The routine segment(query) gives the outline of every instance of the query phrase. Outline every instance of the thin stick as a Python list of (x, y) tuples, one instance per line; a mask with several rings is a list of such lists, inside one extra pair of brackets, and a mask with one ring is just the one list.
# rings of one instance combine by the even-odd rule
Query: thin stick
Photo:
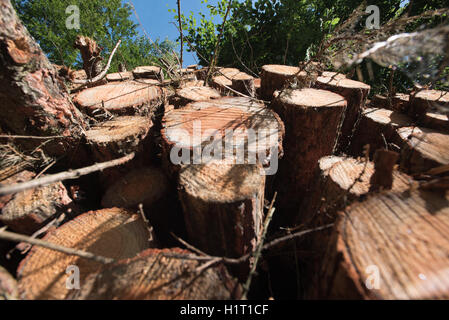
[(221, 41), (224, 31), (225, 24), (227, 19), (227, 17), (231, 9), (233, 1), (229, 0), (227, 10), (223, 19), (223, 21), (219, 35), (217, 41), (211, 61), (211, 65), (208, 70), (206, 77), (204, 81), (204, 85), (206, 86), (210, 76), (211, 72), (213, 72), (213, 68), (214, 69), (217, 62), (220, 45)]
[(121, 165), (133, 159), (136, 154), (132, 153), (121, 158), (101, 163), (96, 164), (88, 167), (82, 168), (75, 170), (71, 170), (33, 180), (8, 186), (0, 187), (0, 196), (15, 193), (29, 189), (35, 188), (41, 186), (45, 186), (57, 182), (65, 180), (77, 179), (81, 176), (87, 175), (91, 173), (104, 170), (104, 169)]
[(95, 77), (91, 79), (83, 80), (73, 80), (71, 83), (84, 85), (91, 84), (101, 81), (106, 75), (110, 67), (112, 60), (112, 59), (115, 54), (115, 53), (121, 42), (121, 40), (119, 40), (115, 46), (109, 57), (107, 64), (103, 71), (98, 75)]
[(169, 233), (178, 241), (184, 245), (189, 249), (193, 251), (202, 256), (210, 256), (197, 248), (191, 245), (182, 239), (178, 237), (172, 232)]
[(25, 139), (44, 140), (61, 138), (67, 138), (64, 136), (30, 136), (12, 135), (0, 135), (0, 138), (13, 139)]
[(74, 255), (83, 258), (95, 261), (104, 264), (109, 264), (114, 262), (114, 259), (100, 256), (98, 256), (92, 253), (79, 250), (62, 246), (41, 240), (32, 238), (31, 237), (6, 231), (0, 229), (0, 238), (11, 241), (20, 242), (24, 242), (43, 247), (52, 250), (56, 251), (70, 255)]
[(181, 49), (180, 58), (180, 67), (182, 70), (183, 66), (183, 34), (182, 29), (181, 12), (181, 0), (177, 0), (178, 12), (178, 20), (180, 32)]
[[(211, 256), (207, 255), (205, 256), (189, 255), (185, 255), (173, 253), (164, 253), (161, 255), (168, 257), (179, 259), (202, 261), (218, 260), (220, 262), (231, 265), (237, 265), (243, 263), (251, 257), (252, 253), (247, 254), (239, 258), (232, 258)], [(266, 250), (271, 248), (283, 242), (291, 240), (305, 235), (310, 233), (327, 229), (333, 226), (335, 224), (330, 224), (324, 226), (306, 230), (302, 231), (276, 239), (263, 246), (261, 250)], [(189, 245), (190, 246), (194, 248), (193, 246)]]
[(268, 229), (270, 223), (272, 219), (275, 209), (273, 206), (277, 196), (277, 192), (276, 191), (269, 207), (268, 213), (264, 223), (264, 225), (262, 233), (261, 238), (257, 246), (255, 253), (255, 259), (253, 263), (249, 274), (247, 280), (243, 286), (244, 291), (242, 296), (242, 300), (247, 300), (247, 295), (249, 291), (251, 284), (252, 278), (257, 268), (258, 262), (260, 258), (264, 242)]

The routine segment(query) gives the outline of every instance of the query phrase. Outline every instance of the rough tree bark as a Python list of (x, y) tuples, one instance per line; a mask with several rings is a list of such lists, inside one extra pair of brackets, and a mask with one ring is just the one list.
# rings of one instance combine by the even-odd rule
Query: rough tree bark
[(401, 142), (396, 129), (412, 125), (411, 124), (413, 120), (406, 115), (395, 111), (385, 109), (371, 108), (367, 108), (362, 111), (360, 120), (355, 132), (354, 133), (349, 153), (354, 157), (362, 156), (364, 152), (364, 148), (368, 143), (370, 146), (370, 155), (371, 159), (377, 149), (387, 148), (398, 152)]
[[(63, 83), (56, 70), (23, 25), (16, 14), (9, 0), (3, 0), (0, 5), (0, 111), (2, 115), (0, 122), (2, 128), (15, 134), (45, 136), (63, 135), (67, 138), (52, 140), (43, 147), (50, 155), (59, 155), (63, 154), (74, 145), (79, 136), (84, 125), (83, 117), (77, 108), (71, 103)], [(28, 147), (36, 146), (36, 141), (25, 140), (20, 142)]]
[[(215, 161), (202, 165), (189, 165), (181, 169), (179, 180), (179, 195), (183, 208), (188, 237), (191, 243), (201, 250), (213, 256), (221, 256), (237, 258), (254, 251), (259, 240), (262, 228), (265, 185), (265, 176), (261, 174), (262, 167), (253, 164), (241, 165), (236, 165), (231, 161), (221, 160), (223, 161)], [(237, 271), (239, 276), (243, 279), (247, 276), (248, 264)]]
[(279, 194), (277, 207), (284, 209), (285, 213), (282, 217), (283, 223), (290, 225), (294, 220), (301, 202), (306, 195), (319, 159), (324, 156), (332, 154), (335, 146), (339, 124), (346, 105), (345, 98), (329, 91), (314, 89), (303, 89), (301, 90), (287, 90), (276, 97), (272, 104), (273, 109), (277, 112), (285, 124), (286, 136), (284, 144), (285, 156), (281, 161), (275, 183), (275, 187)]
[(364, 109), (367, 97), (370, 91), (370, 86), (364, 83), (348, 79), (337, 79), (330, 77), (318, 77), (316, 84), (316, 88), (332, 91), (344, 97), (347, 101), (347, 107), (344, 116), (337, 148), (337, 152), (348, 152), (348, 149), (351, 143), (351, 139), (358, 124), (358, 120), (361, 112)]

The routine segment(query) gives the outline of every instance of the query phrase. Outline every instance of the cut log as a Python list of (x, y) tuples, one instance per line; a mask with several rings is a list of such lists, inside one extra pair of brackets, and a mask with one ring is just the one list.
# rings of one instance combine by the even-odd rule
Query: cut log
[[(148, 231), (140, 215), (116, 208), (92, 211), (79, 216), (54, 231), (43, 238), (44, 241), (75, 249), (82, 250), (98, 255), (118, 260), (132, 258), (145, 249), (149, 248)], [(67, 268), (75, 266), (79, 268), (80, 284), (84, 283), (87, 275), (99, 271), (102, 266), (100, 263), (40, 247), (34, 247), (20, 265), (18, 269), (19, 291), (22, 299), (33, 300), (64, 299), (70, 291), (66, 284), (75, 284), (69, 278), (72, 274)]]
[(191, 81), (187, 81), (180, 83), (179, 88), (197, 87), (203, 87), (204, 85), (204, 81), (200, 80), (193, 80)]
[(449, 299), (449, 259), (447, 254), (449, 247), (448, 233), (449, 217), (448, 194), (437, 192), (433, 193), (422, 191), (397, 192), (375, 195), (360, 203), (356, 203), (344, 210), (327, 252), (320, 275), (320, 283), (317, 298), (329, 299)]
[(256, 92), (256, 96), (259, 97), (261, 96), (261, 80), (260, 78), (256, 78), (255, 80), (254, 78), (254, 84)]
[(314, 172), (321, 157), (332, 154), (336, 143), (338, 129), (346, 103), (345, 99), (340, 95), (327, 91), (309, 88), (298, 90), (286, 90), (281, 94), (275, 93), (276, 97), (272, 104), (274, 110), (278, 113), (285, 124), (286, 136), (285, 143), (285, 155), (280, 163), (278, 176), (276, 178), (275, 187), (279, 194), (277, 207), (284, 209), (286, 213), (282, 218), (283, 222), (290, 224), (294, 219), (301, 202), (304, 198), (312, 181)]
[(218, 300), (239, 299), (241, 290), (240, 286), (227, 272), (223, 265), (219, 265), (206, 269), (203, 273), (197, 270), (202, 265), (197, 261), (186, 259), (195, 255), (185, 250), (176, 248), (162, 250), (150, 249), (143, 252), (133, 259), (125, 260), (105, 269), (99, 273), (90, 275), (81, 289), (73, 292), (67, 299), (84, 300)]
[[(0, 7), (0, 44), (2, 48), (0, 55), (1, 64), (0, 71), (0, 126), (13, 134), (22, 135), (53, 136), (62, 135), (67, 138), (52, 140), (40, 147), (50, 155), (60, 156), (67, 153), (79, 140), (83, 128), (85, 124), (82, 115), (70, 101), (69, 96), (64, 87), (63, 81), (55, 67), (51, 64), (41, 49), (22, 24), (9, 0), (4, 0)], [(25, 149), (35, 148), (43, 142), (27, 139), (18, 141)]]
[(295, 78), (302, 79), (306, 79), (308, 74), (304, 71), (300, 72), (300, 68), (291, 66), (279, 65), (263, 65), (261, 73), (261, 96), (263, 99), (271, 101), (273, 98), (273, 94), (276, 90), (280, 90), (284, 88), (290, 82)]
[(404, 114), (394, 111), (386, 109), (370, 108), (366, 108), (362, 113), (359, 123), (353, 137), (349, 153), (356, 157), (364, 155), (364, 148), (366, 145), (370, 145), (370, 155), (371, 159), (377, 149), (387, 148), (396, 151), (400, 151), (401, 141), (397, 133), (397, 129), (400, 128), (410, 126), (413, 120)]
[(87, 142), (93, 152), (94, 159), (98, 162), (103, 162), (115, 159), (127, 154), (134, 152), (136, 156), (133, 160), (122, 166), (107, 169), (101, 172), (101, 176), (102, 184), (109, 186), (125, 173), (130, 171), (131, 168), (145, 164), (147, 160), (151, 158), (151, 146), (150, 131), (153, 125), (152, 121), (148, 117), (124, 116), (98, 124), (86, 132), (86, 136)]
[[(12, 185), (14, 184), (28, 181), (35, 177), (36, 174), (32, 172), (28, 171), (25, 170), (15, 174), (12, 176), (0, 182), (1, 185)], [(1, 196), (0, 199), (0, 210), (13, 198), (13, 194), (8, 194), (10, 195)]]
[(63, 184), (59, 182), (51, 185), (31, 189), (15, 194), (11, 200), (2, 208), (2, 212), (0, 216), (0, 221), (16, 232), (23, 234), (30, 235), (37, 231), (45, 225), (48, 220), (57, 216), (62, 213), (75, 210), (74, 204)]
[(370, 105), (375, 108), (383, 108), (404, 113), (408, 113), (407, 112), (409, 108), (409, 103), (410, 95), (402, 93), (398, 93), (391, 97), (387, 97), (379, 95), (374, 95), (371, 100)]
[[(372, 186), (372, 180), (375, 170), (373, 162), (369, 162), (352, 158), (329, 156), (320, 158), (318, 167), (315, 174), (316, 179), (312, 188), (312, 196), (305, 203), (303, 214), (296, 223), (308, 223), (313, 221), (314, 225), (324, 225), (335, 221), (337, 211), (342, 209), (349, 204), (369, 193)], [(410, 186), (411, 177), (408, 176), (396, 170), (393, 170), (393, 179), (392, 190), (398, 192), (407, 190)]]
[(178, 108), (187, 105), (188, 103), (207, 100), (222, 98), (221, 97), (220, 93), (216, 90), (212, 88), (203, 86), (197, 87), (186, 87), (176, 91), (177, 100), (175, 106)]
[(410, 174), (415, 174), (424, 173), (435, 167), (449, 164), (449, 134), (440, 132), (430, 129), (419, 127), (405, 127), (397, 130), (398, 134), (401, 139), (401, 155), (400, 166), (403, 171)]
[(133, 76), (132, 72), (118, 72), (116, 73), (111, 73), (106, 75), (106, 80), (110, 82), (118, 81), (122, 81), (129, 80), (133, 78)]
[(232, 81), (233, 77), (240, 73), (240, 70), (239, 70), (235, 68), (216, 68), (215, 73), (212, 78), (211, 85), (221, 93), (221, 94), (226, 95), (233, 95), (232, 91), (227, 88), (232, 88)]
[(255, 97), (256, 93), (256, 90), (253, 77), (243, 72), (239, 72), (239, 73), (232, 77), (232, 83), (231, 87), (238, 92), (251, 97)]
[(282, 141), (284, 133), (283, 124), (278, 115), (263, 105), (249, 98), (237, 97), (219, 99), (192, 103), (181, 109), (177, 109), (166, 114), (163, 119), (162, 140), (163, 160), (170, 176), (178, 170), (180, 164), (205, 163), (212, 157), (216, 159), (231, 158), (237, 163), (254, 163), (258, 162), (275, 171), (267, 174), (274, 174), (277, 169), (277, 159), (282, 156)]
[(159, 81), (163, 81), (164, 80), (164, 76), (163, 72), (161, 68), (157, 66), (139, 66), (141, 67), (136, 67), (132, 72), (133, 74), (136, 79), (141, 78), (154, 79)]
[(427, 112), (420, 120), (424, 127), (447, 132), (449, 131), (449, 119), (448, 115), (446, 115), (438, 113), (431, 112)]
[(0, 267), (0, 301), (3, 300), (17, 300), (19, 295), (18, 294), (17, 282), (9, 272), (1, 266)]
[(364, 109), (367, 97), (370, 91), (370, 86), (361, 82), (348, 79), (334, 79), (326, 77), (317, 77), (316, 88), (332, 91), (344, 97), (347, 101), (347, 107), (345, 112), (337, 147), (337, 152), (347, 152), (350, 148), (351, 140), (356, 129), (361, 115), (361, 111)]
[[(373, 185), (371, 181), (375, 175), (374, 163), (345, 157), (328, 156), (320, 159), (311, 193), (301, 209), (301, 214), (296, 221), (296, 225), (304, 225), (308, 228), (321, 227), (335, 222), (337, 218), (337, 212), (344, 209), (348, 205), (362, 199), (368, 195)], [(316, 289), (320, 280), (318, 270), (322, 269), (323, 258), (330, 241), (333, 228), (329, 228), (309, 235), (297, 243), (298, 249), (312, 252), (311, 256), (302, 260), (304, 279), (304, 284), (307, 289), (305, 294), (306, 298), (316, 298)], [(394, 169), (392, 176), (393, 182), (392, 187), (393, 192), (403, 192), (409, 189), (410, 177)], [(287, 262), (293, 265), (294, 259)]]
[(133, 209), (137, 209), (139, 204), (143, 204), (144, 208), (148, 208), (168, 193), (169, 184), (167, 178), (160, 168), (154, 167), (142, 167), (132, 171), (121, 178), (108, 188), (102, 199), (102, 206), (106, 208), (116, 207)]
[(163, 98), (162, 89), (156, 86), (140, 83), (133, 81), (128, 82), (112, 83), (84, 90), (77, 94), (73, 100), (74, 102), (88, 113), (93, 114), (102, 110), (109, 112), (115, 115), (145, 115), (150, 114), (152, 110), (163, 103)]
[(181, 169), (179, 180), (179, 195), (183, 208), (189, 242), (201, 250), (211, 255), (237, 258), (253, 251), (258, 243), (263, 222), (264, 191), (265, 185), (265, 176), (261, 174), (261, 167), (257, 165), (235, 165), (230, 161), (223, 160), (219, 161), (212, 161), (203, 165), (192, 165), (186, 166)]
[(419, 121), (424, 117), (427, 112), (436, 112), (449, 109), (449, 92), (444, 91), (432, 90), (421, 90), (415, 94), (410, 96), (410, 104), (408, 112), (410, 116)]
[(341, 80), (346, 78), (346, 75), (340, 73), (328, 71), (323, 71), (321, 75), (322, 77), (333, 78), (331, 79)]

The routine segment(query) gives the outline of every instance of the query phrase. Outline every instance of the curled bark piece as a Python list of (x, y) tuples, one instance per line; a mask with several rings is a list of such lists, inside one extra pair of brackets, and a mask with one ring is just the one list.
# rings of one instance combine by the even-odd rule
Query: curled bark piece
[[(88, 277), (81, 290), (75, 291), (67, 298), (78, 300), (208, 300), (239, 299), (241, 290), (236, 280), (231, 277), (222, 264), (198, 272), (201, 263), (193, 260), (183, 260), (183, 257), (189, 257), (194, 255), (188, 251), (174, 248), (165, 250), (149, 249), (144, 251), (134, 258), (121, 261), (116, 264)], [(164, 256), (165, 254), (177, 254), (177, 258)]]
[[(79, 216), (65, 224), (43, 238), (45, 241), (76, 249), (88, 251), (99, 255), (117, 260), (129, 258), (148, 248), (148, 232), (140, 215), (116, 208), (92, 211)], [(65, 283), (72, 283), (68, 279), (71, 274), (67, 269), (74, 266), (79, 267), (80, 283), (84, 283), (86, 276), (101, 269), (100, 263), (65, 254), (40, 247), (34, 247), (20, 265), (18, 269), (19, 290), (21, 298), (42, 300), (51, 299), (64, 299), (70, 291)]]

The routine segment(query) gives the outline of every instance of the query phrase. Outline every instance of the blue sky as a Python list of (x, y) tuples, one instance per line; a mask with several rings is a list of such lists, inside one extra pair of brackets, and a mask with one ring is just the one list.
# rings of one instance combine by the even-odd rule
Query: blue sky
[[(148, 35), (154, 40), (158, 39), (163, 40), (167, 38), (174, 41), (178, 38), (179, 34), (178, 29), (170, 22), (175, 22), (173, 13), (167, 11), (170, 9), (176, 9), (177, 7), (176, 0), (132, 0), (140, 20)], [(206, 6), (199, 0), (181, 0), (181, 10), (185, 15), (189, 15), (191, 10), (195, 13), (202, 12), (208, 16), (209, 11)], [(184, 50), (184, 66), (196, 63), (196, 56), (194, 53), (190, 53)], [(214, 5), (219, 1), (217, 0), (209, 0), (208, 3)], [(142, 29), (138, 26), (139, 32), (143, 35)], [(133, 14), (132, 18), (137, 23), (135, 16)]]

